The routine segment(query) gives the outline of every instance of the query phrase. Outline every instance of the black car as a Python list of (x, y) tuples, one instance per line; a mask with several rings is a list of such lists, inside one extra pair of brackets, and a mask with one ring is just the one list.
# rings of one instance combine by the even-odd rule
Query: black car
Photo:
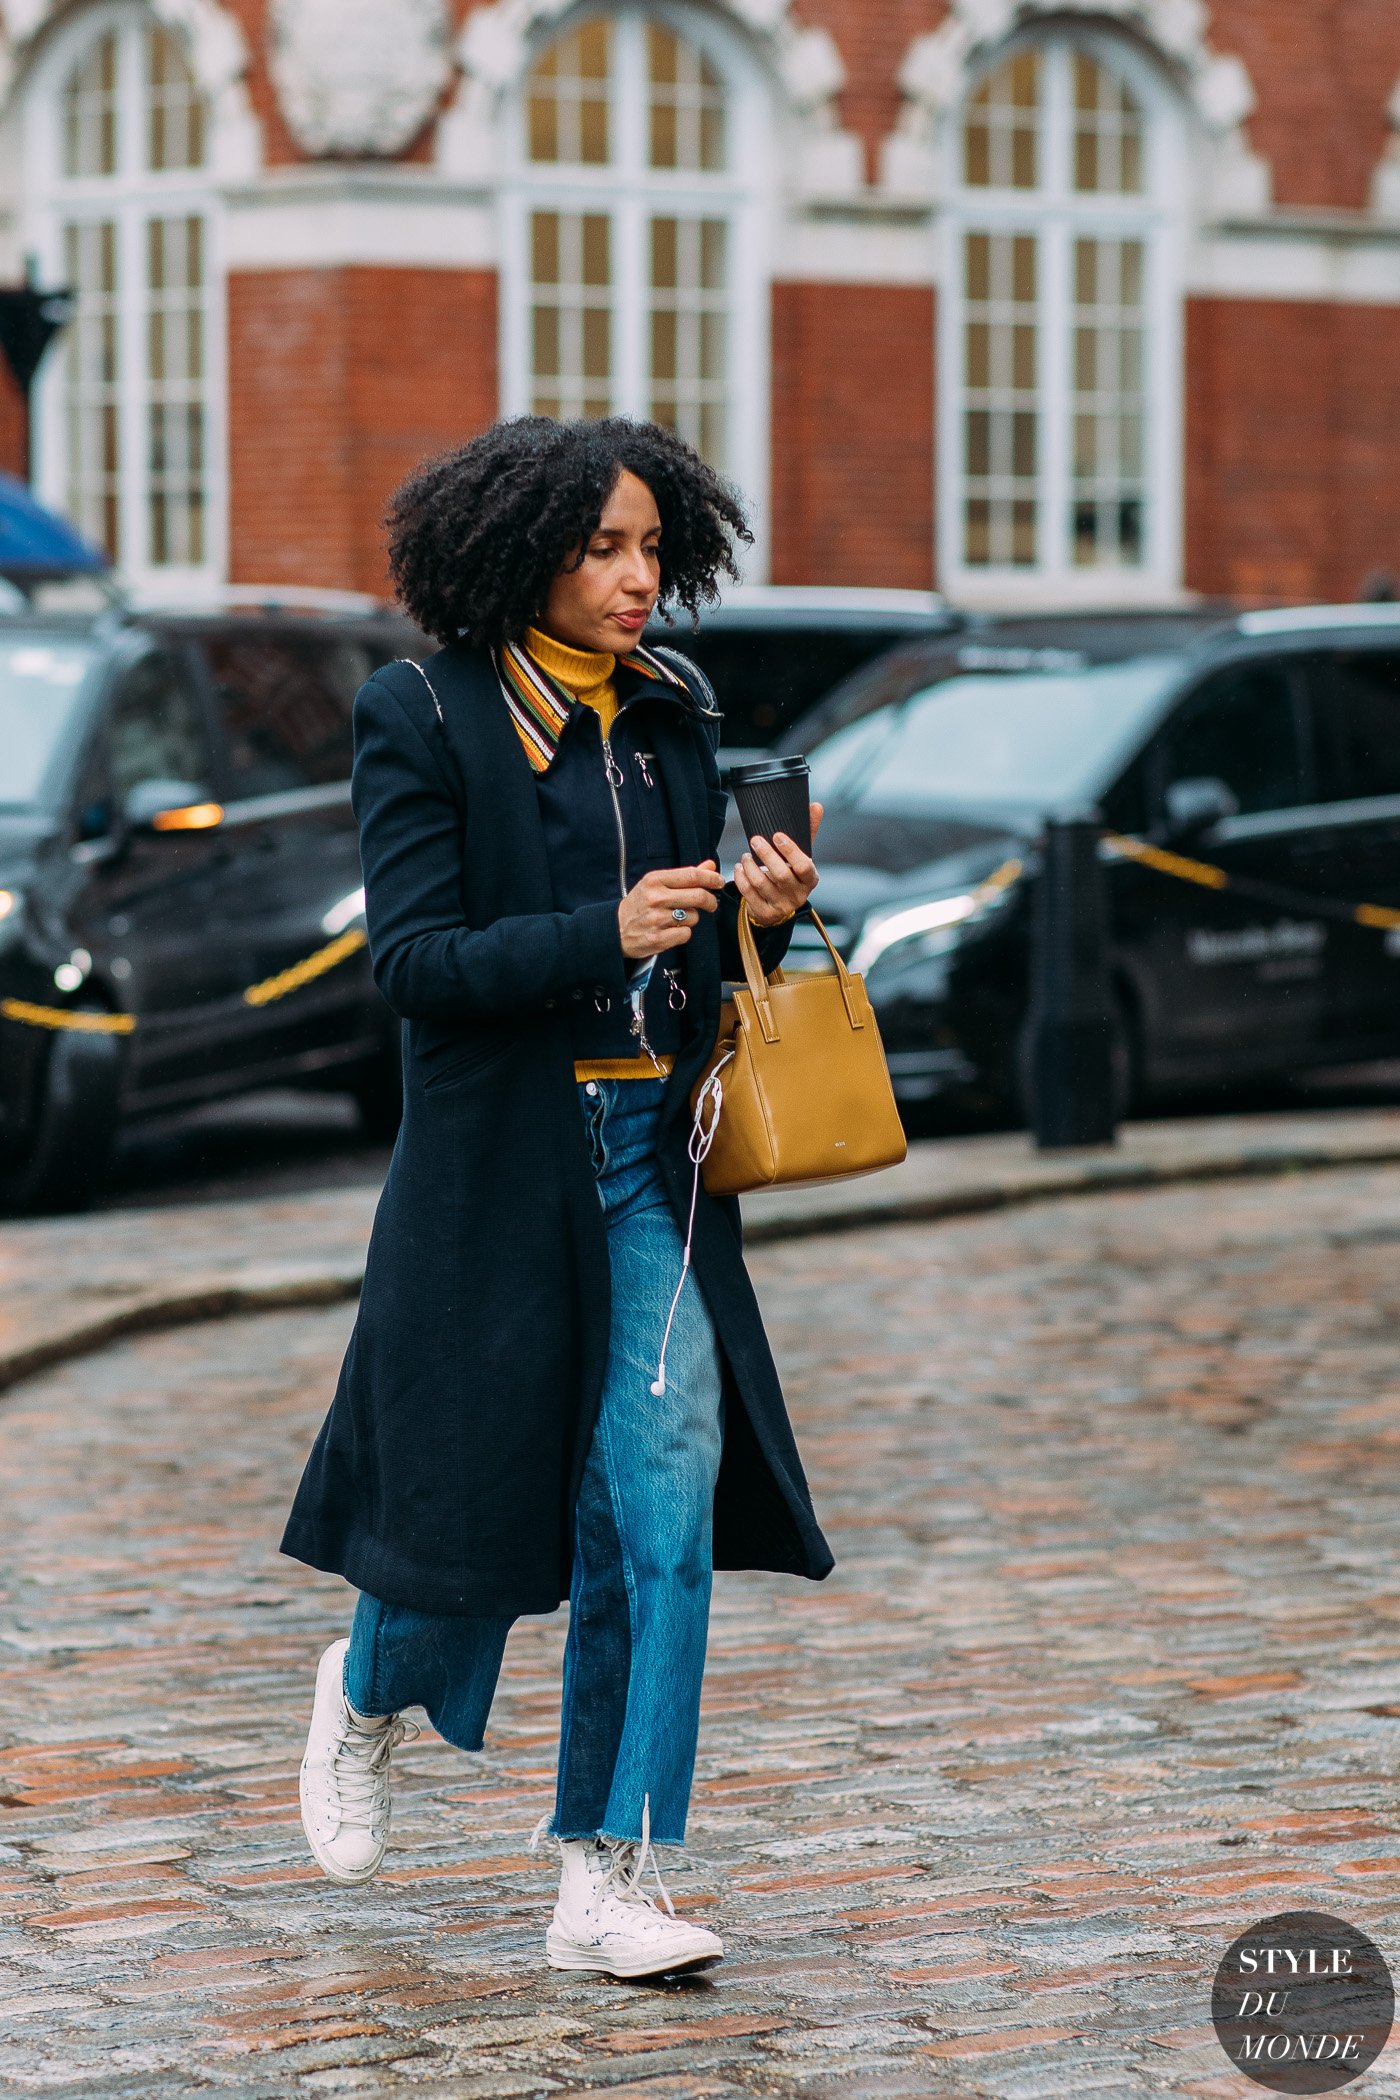
[[(1224, 871), (1232, 886), (1219, 889), (1145, 865), (1104, 841), (1121, 1104), (1400, 1054), (1400, 931), (1351, 919), (1348, 905), (1400, 906), (1400, 607), (1342, 606), (1265, 613), (975, 622), (944, 641), (900, 648), (846, 682), (778, 744), (810, 754), (814, 796), (826, 804), (816, 905), (846, 959), (865, 972), (902, 1104), (1003, 1111), (1020, 1105), (1039, 844), (1047, 818), (1098, 811), (1107, 830)], [(788, 965), (821, 967), (825, 954), (811, 926), (799, 926)]]
[(349, 798), (352, 699), (361, 681), (387, 659), (427, 651), (415, 628), (378, 609), (310, 612), (264, 606), (202, 615), (138, 615), (116, 607), (95, 617), (0, 616), (0, 1202), (12, 1209), (79, 1203), (99, 1182), (121, 1123), (275, 1082), (352, 1088), (374, 1128), (390, 1128), (398, 1115), (397, 1035), (352, 935), (364, 917), (357, 835)]
[(837, 684), (897, 644), (937, 639), (963, 624), (962, 618), (933, 593), (899, 589), (736, 584), (726, 591), (720, 603), (701, 612), (697, 632), (682, 619), (673, 625), (658, 620), (645, 639), (676, 647), (697, 663), (716, 689), (725, 715), (721, 768), (756, 758)]

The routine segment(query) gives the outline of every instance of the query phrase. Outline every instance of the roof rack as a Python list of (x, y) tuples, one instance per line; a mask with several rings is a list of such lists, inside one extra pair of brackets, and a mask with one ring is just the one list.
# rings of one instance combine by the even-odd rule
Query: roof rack
[(1374, 628), (1384, 629), (1400, 627), (1400, 603), (1367, 603), (1345, 605), (1333, 604), (1259, 610), (1241, 615), (1236, 623), (1239, 632), (1251, 638), (1311, 631)]
[(328, 614), (378, 614), (391, 609), (386, 601), (369, 593), (290, 584), (211, 584), (197, 589), (173, 591), (163, 596), (156, 585), (130, 588), (126, 601), (132, 611), (195, 614), (229, 610), (304, 611)]

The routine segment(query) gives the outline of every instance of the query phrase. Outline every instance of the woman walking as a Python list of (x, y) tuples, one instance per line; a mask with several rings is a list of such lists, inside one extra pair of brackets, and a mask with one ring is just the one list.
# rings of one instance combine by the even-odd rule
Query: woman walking
[(716, 1933), (676, 1918), (650, 1848), (683, 1842), (696, 1748), (712, 1567), (769, 1569), (821, 1579), (833, 1563), (813, 1513), (742, 1252), (737, 1203), (707, 1196), (689, 1156), (689, 1093), (717, 1037), (722, 979), (741, 976), (736, 917), (743, 897), (771, 969), (818, 877), (810, 857), (786, 836), (752, 841), (727, 885), (714, 859), (726, 806), (714, 760), (720, 720), (706, 681), (683, 657), (640, 645), (658, 601), (694, 610), (712, 594), (746, 528), (734, 495), (681, 440), (650, 424), (507, 420), (409, 478), (390, 510), (390, 563), (401, 602), (444, 647), (423, 665), (389, 664), (356, 697), (354, 784), (374, 977), (404, 1026), (405, 1113), (371, 1238), (362, 1299), (333, 1404), (306, 1467), (283, 1542), (290, 1555), (343, 1576), (360, 1591), (350, 1632), (321, 1657), (301, 1782), (303, 1821), (315, 1859), (339, 1883), (367, 1882), (383, 1860), (390, 1822), (390, 1760), (416, 1705), (451, 1744), (479, 1751), (511, 1622), (570, 1602), (555, 1805), (547, 1824), (562, 1854), (560, 1894), (545, 1941), (551, 1965), (633, 1978), (710, 1966), (724, 1951)]

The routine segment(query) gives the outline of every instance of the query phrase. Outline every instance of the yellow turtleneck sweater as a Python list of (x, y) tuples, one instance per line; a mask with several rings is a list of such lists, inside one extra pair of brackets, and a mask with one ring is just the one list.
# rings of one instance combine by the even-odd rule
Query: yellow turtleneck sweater
[[(567, 689), (577, 700), (598, 712), (603, 736), (607, 738), (620, 703), (614, 680), (617, 659), (611, 654), (578, 650), (562, 643), (532, 626), (524, 634), (524, 647), (541, 669)], [(651, 1079), (671, 1070), (673, 1058), (664, 1052), (655, 1059), (645, 1055), (629, 1059), (609, 1059), (575, 1062), (575, 1078), (580, 1081), (611, 1079)]]
[(603, 736), (608, 735), (620, 703), (614, 682), (616, 658), (610, 654), (580, 650), (564, 644), (534, 627), (528, 627), (524, 637), (524, 647), (540, 668), (561, 684), (577, 699), (599, 713)]

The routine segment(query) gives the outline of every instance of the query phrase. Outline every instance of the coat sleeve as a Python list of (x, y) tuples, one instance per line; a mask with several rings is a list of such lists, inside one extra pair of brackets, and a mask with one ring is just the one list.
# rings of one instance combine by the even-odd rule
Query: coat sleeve
[(591, 904), (574, 911), (510, 916), (474, 930), (462, 919), (460, 809), (439, 758), (388, 686), (374, 676), (360, 690), (355, 700), (352, 800), (358, 823), (373, 977), (390, 1008), (405, 1019), (445, 1021), (516, 1016), (541, 1011), (578, 989), (601, 988), (618, 999), (625, 997), (625, 966), (615, 902)]
[[(738, 913), (741, 895), (736, 885), (730, 881), (720, 895), (717, 913), (721, 970), (724, 979), (738, 981), (743, 980), (744, 972), (738, 942)], [(754, 927), (755, 946), (766, 974), (781, 964), (789, 946), (795, 921), (791, 918), (775, 926), (764, 928)]]

